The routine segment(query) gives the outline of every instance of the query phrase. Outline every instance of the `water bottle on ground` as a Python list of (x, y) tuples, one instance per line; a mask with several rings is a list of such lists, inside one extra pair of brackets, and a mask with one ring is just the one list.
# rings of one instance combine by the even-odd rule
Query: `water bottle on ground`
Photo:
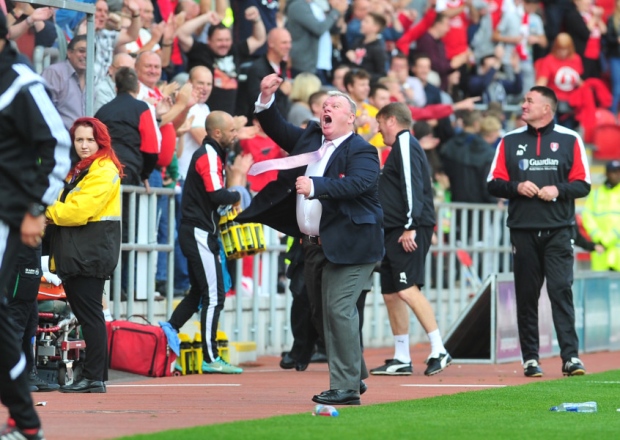
[(581, 403), (563, 403), (557, 406), (550, 408), (550, 411), (559, 412), (570, 412), (589, 413), (593, 413), (597, 412), (597, 402), (583, 402)]
[(317, 404), (314, 409), (313, 413), (311, 413), (315, 416), (329, 416), (334, 417), (339, 415), (338, 411), (332, 406), (320, 404)]

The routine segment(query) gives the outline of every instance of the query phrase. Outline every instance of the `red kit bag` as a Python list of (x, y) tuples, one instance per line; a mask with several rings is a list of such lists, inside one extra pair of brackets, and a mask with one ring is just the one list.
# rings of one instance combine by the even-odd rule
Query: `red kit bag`
[(176, 356), (169, 348), (166, 337), (161, 327), (148, 324), (143, 324), (120, 320), (115, 320), (110, 323), (108, 336), (109, 348), (109, 368), (150, 377), (157, 377), (172, 376)]

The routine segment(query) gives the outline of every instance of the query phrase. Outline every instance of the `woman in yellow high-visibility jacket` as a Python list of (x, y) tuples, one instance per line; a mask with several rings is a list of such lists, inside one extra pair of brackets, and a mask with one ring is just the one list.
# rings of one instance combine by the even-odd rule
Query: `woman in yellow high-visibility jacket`
[(105, 393), (107, 376), (107, 335), (102, 306), (105, 279), (109, 279), (118, 263), (121, 241), (121, 188), (122, 166), (112, 148), (111, 139), (106, 126), (96, 118), (84, 117), (76, 120), (70, 131), (72, 142), (80, 160), (69, 173), (66, 186), (55, 203), (47, 209), (46, 216), (55, 226), (50, 245), (50, 269), (56, 272), (61, 279), (72, 310), (80, 323), (86, 344), (85, 357), (82, 379), (71, 384), (61, 387), (60, 392), (83, 393)]

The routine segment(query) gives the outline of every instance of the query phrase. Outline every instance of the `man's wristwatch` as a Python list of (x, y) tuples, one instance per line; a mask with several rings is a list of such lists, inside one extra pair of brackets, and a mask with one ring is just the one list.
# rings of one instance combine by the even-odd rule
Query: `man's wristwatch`
[(34, 217), (38, 217), (44, 214), (46, 209), (47, 208), (43, 205), (39, 203), (30, 203), (28, 206), (27, 213)]

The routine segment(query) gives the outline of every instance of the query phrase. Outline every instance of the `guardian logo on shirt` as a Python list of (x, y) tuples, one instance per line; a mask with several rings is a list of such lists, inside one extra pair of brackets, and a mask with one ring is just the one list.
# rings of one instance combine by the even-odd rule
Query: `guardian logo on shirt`
[(541, 171), (558, 170), (559, 160), (555, 159), (545, 158), (547, 159), (535, 159), (523, 159), (518, 162), (519, 169), (524, 170), (537, 171)]
[(559, 160), (557, 159), (545, 158), (547, 159), (529, 159), (529, 171), (541, 171), (558, 170)]

